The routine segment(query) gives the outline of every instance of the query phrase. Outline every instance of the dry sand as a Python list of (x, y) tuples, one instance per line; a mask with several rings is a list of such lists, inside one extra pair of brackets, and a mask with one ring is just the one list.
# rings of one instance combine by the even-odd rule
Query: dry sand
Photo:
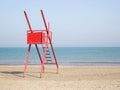
[(15, 66), (1, 65), (0, 68), (0, 90), (120, 90), (120, 66), (60, 66), (59, 70), (59, 74), (56, 74), (56, 67), (51, 66), (47, 66), (45, 70), (45, 73), (43, 73), (43, 77), (41, 78), (39, 78), (40, 72), (39, 74), (40, 68), (40, 66), (36, 66), (30, 65), (28, 66), (27, 73), (25, 78), (23, 78), (23, 66)]

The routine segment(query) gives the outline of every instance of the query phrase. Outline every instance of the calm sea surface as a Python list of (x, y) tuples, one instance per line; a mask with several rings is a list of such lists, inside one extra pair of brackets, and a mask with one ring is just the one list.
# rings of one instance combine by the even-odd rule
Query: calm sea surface
[[(113, 66), (113, 65), (117, 66), (116, 65), (120, 66), (120, 47), (56, 47), (55, 50), (56, 54), (59, 64), (64, 65), (81, 65), (79, 66), (84, 65), (109, 65), (107, 66), (111, 65)], [(14, 47), (16, 48), (0, 48), (0, 64), (10, 64), (14, 65), (23, 64), (25, 63), (25, 60), (27, 52), (27, 48), (23, 47), (25, 48), (17, 47), (18, 48)], [(38, 55), (34, 46), (33, 46), (31, 50), (29, 61), (29, 64), (39, 64), (40, 62), (38, 56)], [(43, 51), (41, 47), (40, 50), (42, 56), (44, 54), (42, 53)]]

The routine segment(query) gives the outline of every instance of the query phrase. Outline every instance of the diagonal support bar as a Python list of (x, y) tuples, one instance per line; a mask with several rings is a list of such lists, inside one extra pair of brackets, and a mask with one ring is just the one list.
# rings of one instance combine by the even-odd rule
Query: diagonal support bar
[[(58, 64), (57, 60), (54, 49), (52, 43), (51, 38), (49, 36), (48, 39), (49, 39), (52, 50), (54, 58), (56, 63), (57, 68), (58, 70)], [(43, 11), (41, 9), (41, 13), (43, 20), (47, 33), (48, 35), (49, 33), (48, 28), (46, 22)]]
[(30, 28), (31, 33), (33, 33), (32, 28), (30, 24), (30, 22), (27, 15), (26, 11), (24, 11), (24, 14), (26, 18), (26, 20), (28, 24), (29, 30)]
[(42, 77), (42, 73), (44, 70), (44, 62), (43, 58), (42, 58), (37, 45), (36, 43), (35, 45), (39, 58), (41, 62), (41, 66), (40, 75), (40, 79)]
[(36, 49), (40, 60), (41, 62), (42, 63), (43, 63), (41, 55), (38, 48), (37, 44), (35, 44)]
[[(44, 62), (42, 58), (39, 50), (37, 44), (35, 44), (36, 49), (40, 60), (42, 65), (40, 66), (42, 66), (41, 69), (40, 73), (40, 77), (42, 77), (42, 73), (44, 68)], [(29, 44), (28, 51), (26, 58), (26, 62), (24, 68), (24, 78), (26, 75), (26, 71), (28, 63), (28, 61), (30, 54), (31, 44)], [(26, 11), (24, 11), (24, 13), (26, 20), (27, 21), (30, 32), (33, 33), (32, 28), (30, 24), (30, 22), (27, 15)]]

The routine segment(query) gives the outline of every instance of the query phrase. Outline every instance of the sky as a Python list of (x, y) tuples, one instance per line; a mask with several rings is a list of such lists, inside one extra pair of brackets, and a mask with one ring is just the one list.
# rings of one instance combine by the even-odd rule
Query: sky
[(50, 22), (50, 26), (52, 33), (53, 45), (56, 47), (120, 47), (120, 0), (0, 0), (0, 47), (26, 47), (28, 46), (26, 42), (26, 34), (28, 29), (29, 29), (24, 15), (24, 11), (25, 9), (27, 13), (33, 30), (40, 30), (45, 29), (40, 12), (41, 8), (44, 12), (47, 22)]

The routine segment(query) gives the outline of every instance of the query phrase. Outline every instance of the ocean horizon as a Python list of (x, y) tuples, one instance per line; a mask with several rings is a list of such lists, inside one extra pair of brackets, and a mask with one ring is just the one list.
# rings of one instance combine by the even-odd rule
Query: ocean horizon
[[(56, 47), (54, 48), (55, 50), (58, 62), (60, 65), (64, 65), (81, 66), (87, 66), (85, 65), (90, 66), (88, 65), (93, 66), (120, 66), (120, 47)], [(3, 65), (24, 65), (26, 57), (27, 51), (28, 48), (26, 47), (0, 47), (0, 64)], [(27, 63), (33, 65), (36, 64), (41, 64), (36, 50), (34, 46), (31, 49), (29, 60), (29, 63)], [(42, 56), (43, 56), (43, 51), (41, 47), (39, 49)]]

